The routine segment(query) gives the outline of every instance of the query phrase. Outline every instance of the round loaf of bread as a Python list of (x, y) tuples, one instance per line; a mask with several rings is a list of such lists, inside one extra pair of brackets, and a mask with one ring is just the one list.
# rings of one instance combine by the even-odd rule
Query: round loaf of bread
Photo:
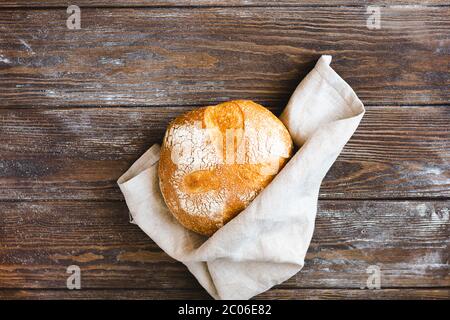
[(293, 143), (289, 133), (281, 121), (267, 109), (256, 103), (246, 100), (236, 100), (194, 110), (182, 115), (171, 122), (166, 132), (162, 145), (159, 164), (159, 178), (161, 191), (168, 208), (177, 220), (186, 228), (201, 234), (210, 236), (245, 208), (274, 177), (292, 154)]

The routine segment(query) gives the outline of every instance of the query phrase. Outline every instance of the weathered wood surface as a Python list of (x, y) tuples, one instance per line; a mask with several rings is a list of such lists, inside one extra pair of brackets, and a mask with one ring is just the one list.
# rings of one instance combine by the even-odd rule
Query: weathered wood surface
[[(154, 143), (160, 143), (168, 122), (178, 115), (195, 107), (149, 108), (78, 108), (34, 109), (0, 109), (0, 199), (20, 199), (24, 200), (41, 199), (88, 199), (92, 200), (123, 199), (116, 183), (118, 177), (142, 154)], [(433, 107), (368, 107), (367, 112), (360, 126), (324, 180), (320, 194), (321, 198), (355, 198), (372, 199), (381, 198), (450, 197), (450, 108), (443, 106)], [(280, 109), (272, 109), (276, 114)]]
[[(433, 6), (440, 5), (438, 6), (449, 5), (450, 1), (438, 0), (381, 0), (334, 0), (331, 2), (328, 0), (238, 0), (146, 0), (129, 0), (125, 1), (115, 0), (77, 0), (76, 4), (81, 7), (132, 7), (136, 6), (161, 7), (165, 6), (170, 7), (188, 7), (209, 6), (232, 7), (240, 6), (245, 7), (259, 6), (268, 7), (293, 6), (297, 7), (308, 6), (337, 6), (348, 5), (367, 6), (371, 5), (382, 6), (402, 5)], [(37, 0), (1, 0), (0, 7), (66, 7), (75, 2), (66, 0), (47, 0), (43, 1)]]
[[(131, 299), (135, 300), (148, 299), (212, 299), (204, 290), (182, 290), (178, 289), (152, 290), (147, 289), (119, 290), (117, 289), (103, 290), (27, 290), (11, 289), (13, 290), (0, 290), (0, 299), (73, 299)], [(384, 299), (389, 300), (412, 299), (416, 300), (427, 299), (435, 299), (448, 300), (450, 297), (449, 289), (424, 289), (416, 288), (414, 289), (390, 289), (370, 290), (346, 289), (273, 289), (259, 295), (254, 298), (256, 300), (265, 299), (297, 299), (306, 300), (329, 299)]]
[(450, 6), (390, 6), (383, 8), (381, 30), (369, 30), (366, 25), (366, 7), (307, 7), (298, 8), (279, 7), (263, 8), (122, 8), (82, 9), (82, 30), (69, 30), (66, 26), (67, 14), (65, 8), (38, 10), (0, 10), (0, 75), (1, 107), (49, 106), (200, 105), (236, 98), (248, 98), (273, 105), (284, 104), (298, 83), (307, 73), (321, 54), (332, 54), (334, 58), (333, 67), (351, 85), (367, 105), (400, 105), (447, 104), (450, 99), (448, 64), (450, 41), (448, 37), (450, 26)]
[[(82, 8), (82, 30), (67, 30), (66, 0), (3, 0), (0, 6), (0, 299), (58, 299), (63, 298), (108, 299), (203, 299), (209, 297), (183, 265), (170, 258), (137, 227), (128, 223), (127, 209), (115, 181), (149, 146), (160, 141), (168, 122), (181, 113), (199, 106), (236, 98), (249, 98), (262, 103), (278, 114), (299, 81), (312, 67), (321, 54), (333, 54), (333, 67), (354, 89), (368, 107), (362, 123), (328, 174), (322, 185), (315, 234), (302, 272), (256, 299), (449, 299), (450, 124), (450, 38), (450, 1), (360, 1), (350, 0), (326, 1), (200, 0), (195, 2), (184, 0), (76, 1)], [(83, 291), (66, 290), (67, 266), (72, 264), (81, 266)], [(366, 5), (381, 5), (381, 30), (369, 30), (366, 26)], [(367, 267), (376, 265), (381, 269), (381, 290), (363, 290), (368, 276)]]
[[(129, 223), (126, 205), (122, 202), (57, 201), (35, 202), (0, 202), (0, 288), (43, 289), (65, 289), (67, 276), (66, 268), (73, 263), (81, 267), (82, 285), (83, 289), (160, 289), (162, 298), (166, 289), (190, 289), (201, 290), (200, 286), (183, 265), (170, 258), (136, 226)], [(428, 289), (450, 287), (449, 251), (450, 201), (320, 201), (314, 236), (306, 258), (304, 270), (277, 288), (358, 289), (365, 286), (368, 277), (367, 268), (374, 265), (379, 267), (381, 272), (381, 285), (382, 289), (420, 287)]]

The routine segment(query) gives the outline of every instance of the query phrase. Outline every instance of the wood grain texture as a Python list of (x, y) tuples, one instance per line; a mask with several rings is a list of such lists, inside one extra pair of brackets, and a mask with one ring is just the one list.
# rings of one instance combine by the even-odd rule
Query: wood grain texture
[[(230, 0), (148, 0), (129, 0), (125, 1), (115, 0), (76, 0), (77, 5), (81, 7), (185, 7), (219, 6), (222, 7), (233, 7), (237, 6), (250, 7), (256, 6), (271, 7), (294, 6), (294, 7), (313, 6), (341, 6), (345, 5), (360, 6), (377, 5), (375, 6), (398, 5), (439, 6), (449, 5), (450, 1), (436, 0), (429, 0), (425, 1), (421, 0), (333, 0), (331, 4), (328, 0)], [(74, 3), (67, 0), (47, 0), (43, 1), (35, 0), (1, 0), (0, 7), (20, 7), (24, 8), (37, 7), (66, 7)]]
[[(450, 1), (436, 0), (429, 0), (425, 1), (421, 0), (335, 0), (331, 3), (327, 0), (228, 0), (155, 0), (129, 0), (125, 1), (115, 0), (76, 0), (77, 5), (81, 7), (186, 7), (195, 7), (210, 6), (231, 7), (240, 6), (247, 7), (259, 6), (268, 7), (273, 7), (292, 6), (296, 7), (311, 6), (341, 6), (345, 5), (360, 6), (377, 5), (375, 6), (398, 5), (439, 6), (449, 5)], [(19, 7), (19, 8), (42, 7), (66, 7), (74, 3), (67, 0), (47, 0), (43, 1), (35, 0), (3, 0), (0, 3), (0, 8)]]
[(413, 289), (391, 289), (369, 290), (361, 290), (355, 289), (351, 290), (347, 289), (295, 289), (291, 290), (281, 289), (277, 289), (266, 292), (255, 297), (255, 299), (291, 299), (314, 300), (334, 299), (345, 300), (356, 300), (360, 299), (367, 300), (377, 299), (390, 300), (412, 300), (433, 299), (448, 300), (450, 296), (449, 289), (427, 289), (415, 288)]
[[(448, 70), (450, 63), (450, 2), (435, 0), (360, 1), (290, 0), (208, 0), (190, 1), (184, 0), (76, 1), (82, 8), (82, 30), (66, 29), (68, 0), (3, 0), (0, 6), (0, 299), (209, 299), (208, 295), (183, 265), (170, 258), (136, 226), (128, 223), (128, 211), (115, 181), (149, 146), (160, 141), (169, 121), (183, 112), (201, 106), (235, 98), (251, 98), (279, 113), (297, 84), (307, 74), (321, 54), (333, 54), (333, 67), (354, 89), (368, 107), (362, 123), (326, 177), (321, 189), (316, 229), (302, 271), (286, 282), (260, 295), (255, 299), (449, 299), (450, 283), (449, 251), (450, 237), (450, 78)], [(66, 267), (73, 264), (81, 266), (83, 291), (66, 290)], [(381, 30), (369, 30), (366, 26), (366, 5), (381, 5)], [(381, 290), (362, 290), (368, 278), (367, 267), (376, 265), (381, 269)]]
[[(169, 121), (182, 113), (195, 107), (109, 108), (0, 109), (0, 199), (44, 200), (59, 199), (117, 200), (123, 198), (116, 183), (119, 176), (126, 171), (137, 158), (154, 143), (160, 143)], [(320, 193), (321, 199), (352, 198), (374, 199), (381, 198), (450, 197), (450, 107), (368, 107), (363, 121), (324, 180)], [(276, 114), (281, 109), (271, 108)]]
[[(47, 202), (0, 202), (0, 288), (43, 289), (65, 289), (67, 276), (66, 269), (70, 265), (75, 264), (81, 267), (82, 289), (149, 289), (160, 290), (163, 297), (165, 290), (190, 289), (201, 290), (200, 286), (184, 266), (169, 257), (136, 226), (128, 223), (128, 212), (124, 202), (51, 201)], [(375, 265), (381, 269), (381, 289), (421, 287), (426, 289), (450, 287), (449, 262), (449, 222), (450, 201), (320, 201), (314, 236), (306, 258), (304, 270), (276, 288), (280, 289), (313, 288), (345, 289), (365, 287), (368, 275), (367, 267)]]
[[(204, 290), (175, 290), (167, 289), (163, 291), (159, 290), (138, 289), (126, 290), (120, 289), (94, 290), (24, 290), (16, 289), (8, 290), (0, 289), (0, 300), (23, 299), (44, 299), (48, 300), (71, 299), (87, 299), (96, 300), (100, 299), (141, 300), (151, 300), (174, 299), (178, 300), (193, 299), (211, 299)], [(348, 289), (273, 289), (255, 297), (254, 300), (293, 300), (344, 299), (361, 299), (412, 300), (421, 300), (425, 299), (442, 300), (448, 300), (450, 296), (449, 289), (427, 289), (416, 288), (412, 289), (390, 289), (370, 290)]]
[[(229, 0), (155, 0), (129, 0), (125, 1), (115, 0), (76, 0), (77, 5), (81, 7), (199, 7), (208, 6), (231, 7), (251, 7), (255, 6), (270, 7), (277, 7), (290, 6), (294, 7), (315, 6), (342, 6), (346, 5), (357, 6), (367, 6), (372, 5), (381, 6), (404, 5), (429, 6), (441, 6), (450, 5), (450, 1), (436, 0), (337, 0), (333, 0), (331, 4), (328, 0)], [(47, 0), (43, 1), (35, 0), (3, 0), (0, 3), (0, 8), (3, 7), (7, 8), (12, 7), (26, 8), (35, 7), (66, 7), (74, 3), (67, 0)]]
[(450, 96), (448, 70), (450, 41), (448, 37), (450, 6), (389, 6), (382, 9), (382, 29), (370, 31), (366, 26), (366, 7), (348, 7), (258, 8), (177, 8), (101, 9), (87, 8), (82, 10), (82, 30), (69, 30), (66, 26), (67, 13), (64, 8), (39, 10), (2, 10), (0, 16), (0, 89), (2, 93), (2, 106), (47, 106), (200, 105), (237, 98), (247, 98), (275, 105), (285, 103), (297, 84), (311, 69), (321, 54), (332, 54), (334, 58), (333, 67), (355, 90), (367, 105), (432, 104), (448, 104)]

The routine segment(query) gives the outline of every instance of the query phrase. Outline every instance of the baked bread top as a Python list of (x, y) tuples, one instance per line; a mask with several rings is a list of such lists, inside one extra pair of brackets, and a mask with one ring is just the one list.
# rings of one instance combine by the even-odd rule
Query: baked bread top
[(159, 164), (160, 189), (170, 211), (183, 226), (198, 233), (209, 236), (242, 211), (274, 177), (292, 154), (293, 143), (288, 131), (279, 119), (263, 106), (248, 100), (236, 100), (194, 110), (182, 115), (171, 122), (166, 132), (162, 145)]

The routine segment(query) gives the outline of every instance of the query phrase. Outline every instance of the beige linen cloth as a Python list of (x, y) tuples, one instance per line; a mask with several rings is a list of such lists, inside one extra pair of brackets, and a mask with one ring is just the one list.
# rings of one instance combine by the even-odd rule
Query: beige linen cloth
[(351, 88), (330, 66), (331, 56), (322, 56), (314, 68), (297, 87), (280, 118), (289, 130), (295, 144), (301, 147), (272, 181), (252, 202), (245, 210), (209, 238), (194, 233), (182, 227), (167, 209), (159, 189), (158, 174), (159, 145), (154, 145), (140, 158), (131, 167), (118, 181), (131, 214), (132, 222), (136, 224), (171, 257), (183, 263), (214, 299), (248, 299), (288, 279), (301, 270), (313, 233), (320, 185), (323, 178), (357, 127), (365, 111), (362, 103)]

